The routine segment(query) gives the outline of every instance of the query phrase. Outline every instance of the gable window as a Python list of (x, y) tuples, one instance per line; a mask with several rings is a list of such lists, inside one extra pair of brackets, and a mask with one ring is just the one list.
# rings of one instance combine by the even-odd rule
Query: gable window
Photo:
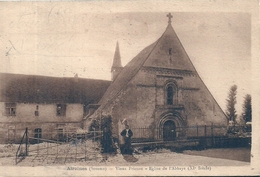
[(56, 115), (59, 116), (65, 116), (66, 114), (66, 104), (57, 104), (57, 108)]
[(5, 114), (8, 116), (15, 116), (16, 114), (16, 103), (5, 103)]
[(39, 107), (37, 104), (35, 112), (35, 116), (39, 116), (39, 109), (38, 111)]
[(169, 55), (172, 55), (172, 48), (169, 48)]

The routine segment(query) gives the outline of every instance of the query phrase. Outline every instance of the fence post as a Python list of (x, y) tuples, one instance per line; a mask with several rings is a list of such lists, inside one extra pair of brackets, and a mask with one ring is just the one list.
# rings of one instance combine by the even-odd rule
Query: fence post
[(49, 154), (49, 142), (47, 142), (47, 157)]
[(84, 138), (85, 142), (85, 162), (86, 160), (86, 145), (87, 141), (86, 136), (86, 132), (84, 133), (85, 139)]
[(95, 128), (93, 128), (94, 130), (94, 143), (95, 141), (95, 135), (96, 131), (95, 133)]
[(68, 143), (68, 130), (66, 130), (66, 143)]
[(198, 134), (199, 136), (198, 131), (198, 124), (196, 125), (197, 131), (197, 140), (198, 138)]
[(26, 137), (26, 149), (25, 156), (28, 156), (28, 127), (26, 127), (25, 135)]
[(77, 139), (76, 137), (76, 142), (75, 143), (76, 147), (75, 156), (75, 163), (77, 159), (77, 148), (78, 144)]
[(37, 156), (39, 153), (39, 145), (40, 141), (39, 140), (39, 129), (37, 129)]
[(14, 143), (16, 143), (16, 128), (15, 126), (14, 135)]
[(213, 123), (212, 121), (211, 128), (211, 134), (212, 144), (211, 142), (212, 146), (214, 146), (214, 134), (213, 130), (214, 126), (213, 128)]
[(59, 130), (57, 130), (57, 133), (56, 138), (57, 136), (56, 141), (57, 146), (56, 149), (56, 154), (57, 156), (55, 157), (58, 157), (58, 140)]
[(204, 129), (204, 137), (208, 136), (207, 135), (207, 126), (205, 124)]

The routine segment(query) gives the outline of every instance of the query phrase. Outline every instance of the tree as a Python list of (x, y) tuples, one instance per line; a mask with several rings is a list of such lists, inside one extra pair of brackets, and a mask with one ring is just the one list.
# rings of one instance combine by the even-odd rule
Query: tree
[(112, 118), (109, 114), (108, 116), (102, 116), (101, 130), (103, 131), (101, 141), (102, 149), (102, 153), (108, 153), (115, 152), (116, 150), (116, 149), (113, 143), (112, 130), (113, 129), (112, 124)]
[[(116, 152), (116, 148), (114, 144), (114, 141), (112, 135), (112, 128), (113, 130), (112, 121), (112, 117), (109, 115), (102, 115), (100, 119), (93, 119), (89, 128), (89, 131), (96, 131), (101, 129), (102, 131), (102, 135), (100, 140), (102, 148), (102, 153), (107, 153)], [(97, 131), (95, 135), (97, 136), (98, 132)], [(92, 136), (94, 135), (92, 132)]]
[(236, 113), (235, 104), (237, 103), (236, 98), (237, 91), (237, 87), (238, 86), (235, 85), (231, 86), (228, 96), (227, 100), (226, 98), (227, 103), (227, 107), (226, 114), (228, 118), (229, 121), (234, 121), (232, 122), (236, 123), (236, 119), (237, 115)]
[(243, 111), (242, 115), (245, 122), (251, 122), (252, 120), (252, 112), (251, 99), (251, 95), (247, 94), (244, 98)]

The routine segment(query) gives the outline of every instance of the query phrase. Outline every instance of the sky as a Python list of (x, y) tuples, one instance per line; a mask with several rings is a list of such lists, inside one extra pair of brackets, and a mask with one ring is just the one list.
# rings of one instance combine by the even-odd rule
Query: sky
[(117, 40), (119, 44), (123, 67), (144, 48), (157, 40), (164, 32), (168, 23), (167, 13), (172, 12), (172, 25), (188, 55), (200, 76), (223, 110), (226, 111), (226, 100), (230, 87), (235, 84), (238, 86), (237, 95), (237, 110), (240, 115), (245, 94), (251, 94), (251, 13), (231, 11), (233, 12), (178, 10), (169, 8), (165, 10), (158, 4), (158, 9), (147, 10), (148, 6), (141, 4), (131, 9), (127, 3), (118, 5), (112, 2), (105, 4), (83, 2), (63, 3), (58, 2), (46, 3), (30, 3), (0, 3), (0, 53), (1, 61), (0, 72), (61, 77), (73, 77), (76, 73), (81, 78), (88, 78), (110, 80), (111, 76), (110, 71)]

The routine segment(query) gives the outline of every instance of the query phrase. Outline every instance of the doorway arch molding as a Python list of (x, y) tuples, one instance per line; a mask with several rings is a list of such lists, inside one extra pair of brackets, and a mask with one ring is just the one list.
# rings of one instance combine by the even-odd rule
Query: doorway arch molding
[(185, 136), (185, 131), (186, 123), (179, 112), (175, 111), (170, 111), (163, 113), (160, 117), (158, 126), (159, 130), (159, 138), (162, 139), (163, 139), (163, 127), (165, 123), (165, 122), (169, 121), (173, 121), (175, 125), (178, 130), (178, 134), (176, 136), (177, 138), (181, 136)]

